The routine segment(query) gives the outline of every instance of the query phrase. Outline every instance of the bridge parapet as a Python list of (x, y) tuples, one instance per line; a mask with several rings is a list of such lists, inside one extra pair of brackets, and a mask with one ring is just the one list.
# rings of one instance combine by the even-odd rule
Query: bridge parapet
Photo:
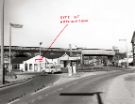
[(87, 50), (89, 49), (84, 50), (86, 49), (82, 50), (82, 54), (85, 55), (101, 55), (110, 56), (114, 56), (115, 55), (115, 51), (111, 50), (99, 49), (91, 49)]

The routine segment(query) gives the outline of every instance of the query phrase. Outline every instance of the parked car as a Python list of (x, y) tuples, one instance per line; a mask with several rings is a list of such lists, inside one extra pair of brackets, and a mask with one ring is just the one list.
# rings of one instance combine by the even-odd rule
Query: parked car
[(56, 64), (56, 65), (52, 63), (47, 63), (49, 64), (46, 64), (45, 68), (46, 69), (42, 70), (48, 73), (52, 73), (52, 74), (57, 72), (61, 72), (62, 70), (61, 71), (61, 66)]

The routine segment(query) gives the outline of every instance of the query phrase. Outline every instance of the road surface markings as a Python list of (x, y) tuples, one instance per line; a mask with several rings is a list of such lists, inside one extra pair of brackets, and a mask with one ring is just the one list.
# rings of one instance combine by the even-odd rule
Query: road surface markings
[(30, 95), (34, 95), (43, 91), (51, 87), (52, 86), (48, 86), (46, 87), (41, 89), (37, 91), (30, 94)]
[(20, 100), (21, 99), (17, 99), (15, 100), (14, 100), (6, 104), (12, 104)]

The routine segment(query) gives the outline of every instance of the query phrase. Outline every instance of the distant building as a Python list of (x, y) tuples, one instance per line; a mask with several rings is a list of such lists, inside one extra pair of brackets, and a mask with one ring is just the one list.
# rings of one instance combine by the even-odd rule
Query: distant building
[(45, 65), (49, 63), (48, 59), (42, 56), (38, 55), (39, 56), (36, 56), (25, 61), (24, 60), (22, 64), (20, 64), (20, 70), (24, 71), (33, 72), (40, 72), (44, 70), (45, 70)]
[(72, 56), (72, 57), (65, 53), (63, 56), (59, 57), (60, 62), (63, 68), (66, 67), (67, 67), (67, 65), (69, 61), (72, 62), (76, 62), (76, 64), (80, 63), (81, 59), (81, 57), (79, 56)]
[(114, 50), (100, 49), (82, 49), (81, 54), (81, 59), (82, 57), (81, 62), (82, 64), (93, 65), (99, 65), (100, 63), (100, 65), (104, 64), (106, 67), (106, 65), (110, 65), (112, 60), (115, 55), (115, 51)]
[(20, 70), (22, 70), (24, 72), (52, 72), (50, 73), (61, 71), (59, 61), (58, 59), (49, 59), (45, 57), (38, 55), (36, 56), (25, 61), (24, 60), (22, 64), (20, 64)]
[(133, 65), (135, 65), (135, 31), (134, 31), (131, 41), (132, 45), (132, 49), (133, 59)]
[[(113, 50), (101, 49), (82, 48), (77, 48), (70, 50), (72, 49), (56, 48), (43, 48), (42, 46), (42, 56), (49, 60), (56, 60), (61, 59), (61, 66), (66, 67), (68, 59), (69, 60), (73, 62), (77, 62), (77, 64), (82, 64), (101, 63), (102, 61), (107, 62), (109, 62), (105, 60), (112, 60), (110, 59), (115, 56), (115, 52)], [(12, 55), (12, 59), (11, 64), (12, 62), (12, 68), (13, 70), (17, 70), (21, 68), (20, 64), (27, 61), (35, 56), (37, 56), (39, 53), (39, 47), (26, 47), (12, 46), (11, 49)], [(9, 47), (7, 46), (5, 46), (4, 49), (4, 54), (6, 61), (4, 62), (6, 70), (7, 69), (8, 69), (9, 62), (8, 61), (9, 56), (8, 58)], [(70, 53), (72, 53), (72, 57), (71, 58)], [(95, 59), (92, 57), (96, 57)], [(104, 60), (100, 60), (100, 59), (104, 59)], [(65, 53), (67, 54), (64, 54)], [(31, 69), (31, 66), (30, 67)]]

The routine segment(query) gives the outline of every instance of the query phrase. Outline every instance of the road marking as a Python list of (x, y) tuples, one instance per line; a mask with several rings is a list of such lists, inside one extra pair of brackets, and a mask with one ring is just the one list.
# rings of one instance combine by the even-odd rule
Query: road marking
[(37, 91), (30, 94), (30, 95), (34, 95), (47, 89), (51, 87), (52, 86), (48, 86), (46, 87), (41, 89)]
[(14, 100), (6, 104), (12, 104), (20, 100), (21, 99), (17, 99), (15, 100)]

